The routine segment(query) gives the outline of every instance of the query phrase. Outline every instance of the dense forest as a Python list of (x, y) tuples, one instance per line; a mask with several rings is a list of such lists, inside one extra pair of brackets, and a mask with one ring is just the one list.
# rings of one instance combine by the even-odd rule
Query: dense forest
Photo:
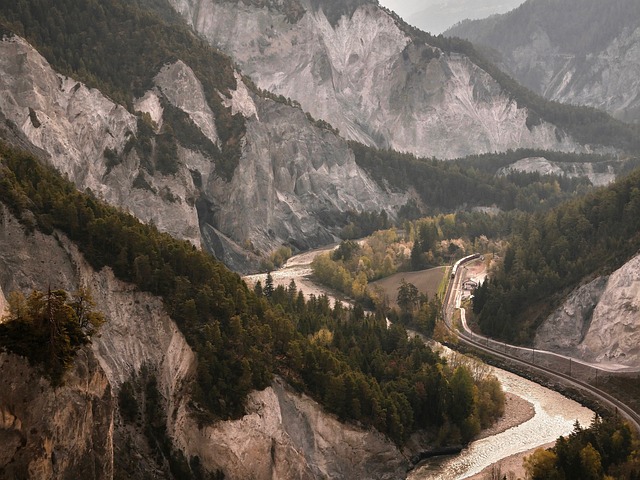
[(524, 465), (528, 478), (532, 480), (584, 480), (615, 479), (634, 480), (640, 478), (640, 457), (630, 427), (616, 418), (603, 420), (597, 416), (589, 428), (584, 428), (577, 424), (570, 435), (560, 437), (551, 449), (539, 449), (525, 459)]
[[(530, 155), (543, 157), (549, 153), (526, 150), (511, 151), (501, 154), (489, 154), (451, 162), (417, 158), (410, 154), (372, 148), (350, 141), (350, 146), (355, 155), (357, 164), (364, 169), (380, 184), (387, 184), (401, 191), (414, 189), (426, 207), (401, 210), (401, 216), (414, 219), (419, 217), (453, 210), (471, 205), (496, 206), (504, 210), (536, 211), (548, 209), (577, 194), (586, 192), (590, 184), (587, 179), (572, 179), (565, 176), (550, 176), (533, 173), (511, 172), (503, 176), (496, 176), (498, 169)], [(561, 154), (556, 156), (566, 162), (581, 158), (577, 156)], [(610, 161), (600, 157), (603, 164)]]
[[(163, 298), (168, 311), (197, 355), (198, 364), (193, 396), (203, 421), (242, 416), (245, 397), (251, 390), (268, 387), (274, 374), (283, 375), (291, 384), (314, 397), (341, 418), (377, 428), (401, 445), (413, 431), (426, 428), (439, 432), (440, 442), (466, 442), (501, 411), (500, 387), (490, 378), (475, 378), (464, 365), (450, 367), (419, 340), (409, 340), (401, 326), (388, 328), (384, 317), (364, 315), (361, 308), (348, 309), (339, 304), (331, 309), (327, 297), (306, 299), (295, 287), (251, 291), (240, 278), (214, 259), (186, 242), (176, 240), (101, 202), (89, 194), (78, 192), (74, 185), (32, 157), (0, 144), (0, 199), (22, 223), (27, 232), (38, 230), (46, 234), (61, 231), (76, 243), (89, 263), (96, 269), (110, 267), (117, 277)], [(4, 346), (18, 352), (15, 338)]]
[(640, 169), (607, 188), (595, 191), (580, 199), (573, 200), (548, 212), (522, 217), (512, 223), (512, 234), (502, 263), (492, 274), (490, 280), (475, 292), (473, 310), (477, 313), (480, 326), (487, 334), (510, 340), (529, 342), (535, 329), (567, 293), (585, 279), (596, 275), (609, 273), (622, 265), (640, 250)]

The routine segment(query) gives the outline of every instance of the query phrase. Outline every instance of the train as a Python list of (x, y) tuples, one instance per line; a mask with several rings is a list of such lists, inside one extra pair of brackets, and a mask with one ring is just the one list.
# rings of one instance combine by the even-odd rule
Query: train
[(457, 261), (454, 265), (451, 272), (451, 278), (455, 278), (459, 266), (467, 262), (480, 257), (482, 255), (478, 253), (474, 253), (474, 254), (469, 255), (462, 258)]

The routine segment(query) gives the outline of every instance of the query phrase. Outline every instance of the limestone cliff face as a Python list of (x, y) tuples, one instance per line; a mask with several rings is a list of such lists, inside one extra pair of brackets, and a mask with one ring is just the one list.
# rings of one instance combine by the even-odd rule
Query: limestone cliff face
[(567, 299), (566, 303), (544, 322), (537, 332), (535, 343), (537, 348), (554, 350), (575, 355), (589, 361), (637, 367), (640, 363), (640, 264), (640, 255), (634, 258), (608, 277), (600, 278), (578, 289)]
[[(86, 263), (76, 247), (63, 236), (46, 236), (37, 232), (27, 235), (14, 217), (2, 207), (0, 227), (0, 286), (3, 291), (42, 289), (48, 286), (73, 290), (79, 285), (90, 287), (98, 310), (108, 319), (94, 339), (92, 346), (81, 351), (71, 372), (65, 376), (65, 386), (54, 390), (23, 358), (0, 353), (0, 444), (7, 448), (0, 449), (0, 478), (11, 478), (32, 471), (32, 479), (69, 478), (112, 479), (114, 449), (122, 455), (131, 455), (131, 450), (117, 443), (133, 435), (117, 414), (116, 398), (122, 383), (137, 376), (144, 366), (156, 376), (167, 421), (167, 433), (188, 459), (198, 456), (202, 464), (211, 471), (222, 470), (228, 479), (319, 478), (339, 478), (392, 479), (401, 477), (408, 463), (393, 444), (379, 433), (341, 424), (310, 399), (296, 394), (279, 379), (264, 391), (250, 394), (246, 416), (236, 421), (220, 422), (212, 426), (200, 426), (191, 414), (189, 388), (196, 366), (194, 354), (158, 299), (116, 279), (108, 268), (97, 273)], [(150, 465), (156, 465), (152, 457), (143, 459)]]
[[(395, 209), (406, 202), (406, 195), (387, 193), (359, 168), (346, 142), (328, 130), (312, 125), (300, 109), (254, 96), (237, 75), (237, 88), (225, 102), (232, 111), (245, 117), (246, 131), (239, 165), (230, 181), (223, 180), (217, 173), (214, 161), (203, 153), (178, 146), (178, 172), (174, 175), (148, 174), (135, 151), (123, 152), (128, 139), (137, 133), (137, 122), (134, 116), (96, 91), (55, 73), (42, 57), (22, 39), (13, 37), (0, 42), (0, 110), (30, 142), (47, 153), (53, 165), (68, 176), (81, 189), (89, 188), (108, 202), (125, 208), (145, 222), (152, 222), (161, 230), (204, 246), (233, 268), (245, 271), (258, 263), (257, 258), (245, 249), (249, 246), (267, 253), (283, 244), (303, 249), (334, 241), (336, 219), (345, 211), (386, 211), (393, 217)], [(192, 70), (180, 60), (161, 68), (155, 78), (156, 86), (135, 102), (136, 109), (148, 113), (159, 129), (164, 120), (164, 104), (168, 103), (186, 113), (203, 135), (215, 145), (219, 144), (214, 115), (205, 99), (202, 86)], [(108, 148), (123, 156), (122, 163), (107, 168), (104, 151)]]
[[(60, 479), (65, 478), (111, 479), (113, 474), (114, 399), (110, 380), (100, 366), (91, 348), (85, 347), (79, 351), (72, 368), (65, 377), (64, 386), (55, 389), (22, 357), (0, 352), (0, 454), (0, 478)], [(6, 294), (16, 290), (29, 291), (33, 289), (62, 288), (72, 290), (77, 287), (77, 271), (55, 238), (37, 233), (27, 235), (14, 217), (0, 204), (0, 289)]]
[(247, 415), (238, 421), (222, 422), (213, 426), (197, 429), (192, 418), (184, 417), (178, 421), (177, 434), (186, 450), (200, 457), (210, 470), (221, 469), (226, 472), (233, 472), (230, 478), (235, 479), (253, 478), (257, 480), (282, 479), (316, 479), (320, 478), (343, 479), (393, 479), (404, 478), (408, 464), (397, 448), (379, 433), (341, 424), (334, 418), (323, 413), (318, 404), (305, 396), (295, 395), (281, 380), (276, 379), (270, 388), (250, 395), (247, 405)]
[[(8, 120), (14, 122), (28, 140), (48, 154), (50, 162), (60, 171), (65, 174), (82, 190), (88, 188), (108, 202), (125, 208), (145, 222), (152, 222), (162, 230), (199, 245), (199, 233), (197, 216), (194, 208), (186, 204), (186, 194), (183, 179), (157, 178), (156, 194), (148, 190), (132, 187), (133, 181), (137, 177), (140, 160), (132, 154), (109, 175), (104, 155), (106, 147), (121, 154), (129, 137), (137, 132), (136, 118), (124, 108), (114, 103), (99, 92), (71, 79), (57, 74), (40, 54), (19, 37), (10, 37), (0, 42), (0, 108)], [(179, 201), (165, 200), (179, 197)]]
[(71, 370), (65, 377), (65, 386), (55, 389), (32, 368), (24, 358), (0, 352), (0, 446), (0, 478), (56, 479), (75, 478), (107, 480), (113, 478), (113, 446), (112, 441), (114, 402), (109, 382), (90, 349), (85, 348), (80, 351)]
[(307, 12), (295, 23), (276, 8), (258, 8), (244, 3), (213, 0), (169, 0), (175, 9), (200, 33), (214, 45), (229, 53), (245, 72), (262, 88), (296, 100), (315, 117), (328, 121), (346, 137), (369, 145), (411, 152), (417, 155), (445, 159), (528, 146), (553, 150), (573, 150), (580, 148), (547, 123), (527, 128), (527, 110), (518, 107), (490, 76), (462, 55), (444, 54), (432, 46), (415, 44), (396, 24), (393, 18), (377, 6), (370, 3), (359, 6), (351, 16), (344, 16), (333, 26), (321, 10), (314, 10), (308, 2), (301, 1)]

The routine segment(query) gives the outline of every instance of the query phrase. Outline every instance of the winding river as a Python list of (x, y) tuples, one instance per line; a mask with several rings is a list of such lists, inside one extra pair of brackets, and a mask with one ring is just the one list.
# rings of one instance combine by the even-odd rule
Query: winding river
[[(529, 421), (498, 434), (473, 442), (458, 455), (424, 463), (409, 473), (408, 480), (439, 479), (445, 480), (464, 479), (481, 472), (485, 468), (509, 456), (535, 448), (555, 441), (559, 436), (571, 433), (576, 420), (583, 426), (589, 425), (594, 415), (592, 411), (554, 391), (506, 371), (494, 368), (493, 373), (501, 382), (505, 390), (530, 402), (535, 407), (535, 415)], [(272, 273), (274, 284), (288, 286), (291, 280), (307, 295), (316, 295), (327, 294), (333, 304), (336, 299), (321, 286), (314, 284), (309, 277), (311, 273), (310, 263), (316, 255), (330, 250), (336, 247), (328, 247), (292, 257), (281, 269)], [(249, 284), (259, 280), (264, 284), (266, 277), (265, 273), (245, 277)]]

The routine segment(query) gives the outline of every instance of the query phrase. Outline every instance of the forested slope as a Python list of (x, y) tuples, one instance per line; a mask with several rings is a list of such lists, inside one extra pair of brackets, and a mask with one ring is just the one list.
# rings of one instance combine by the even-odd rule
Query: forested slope
[(490, 280), (478, 289), (474, 301), (474, 311), (479, 314), (479, 323), (484, 332), (501, 338), (523, 342), (530, 341), (534, 330), (569, 291), (593, 276), (609, 273), (627, 261), (640, 250), (640, 170), (636, 170), (609, 187), (595, 191), (580, 199), (573, 200), (551, 211), (530, 216), (523, 216), (514, 224), (509, 247), (501, 264), (492, 274)]
[[(595, 166), (602, 165), (606, 170), (609, 166), (623, 172), (627, 165), (634, 165), (638, 160), (630, 158), (626, 163), (602, 156), (565, 154), (532, 150), (521, 150), (467, 157), (459, 160), (444, 162), (433, 159), (418, 158), (410, 154), (372, 148), (350, 141), (357, 163), (381, 184), (388, 184), (399, 191), (414, 190), (424, 206), (422, 214), (451, 211), (472, 206), (495, 206), (504, 210), (536, 211), (551, 208), (579, 193), (583, 193), (590, 187), (587, 178), (570, 178), (566, 176), (547, 176), (536, 173), (512, 172), (503, 176), (499, 175), (499, 170), (521, 159), (533, 156), (543, 156), (562, 162), (591, 163)], [(410, 216), (411, 211), (405, 210)]]

